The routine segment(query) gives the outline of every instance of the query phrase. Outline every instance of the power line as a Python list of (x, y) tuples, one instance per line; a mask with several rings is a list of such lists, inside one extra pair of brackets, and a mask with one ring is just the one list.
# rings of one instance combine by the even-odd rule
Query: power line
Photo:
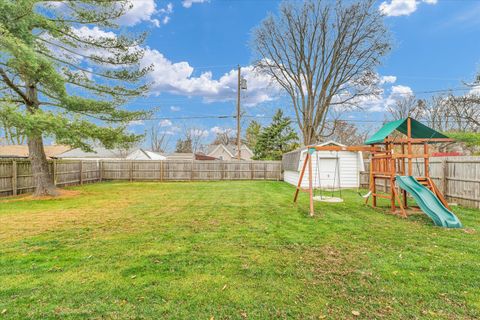
[[(441, 93), (446, 93), (460, 91), (469, 91), (473, 89), (470, 87), (458, 87), (460, 88), (441, 89), (437, 89), (421, 91), (403, 92), (396, 92), (392, 94), (396, 96), (401, 96), (403, 95), (408, 96), (412, 96), (424, 94)], [(185, 102), (192, 97), (185, 97), (183, 98), (169, 98), (165, 99), (157, 98), (159, 100), (152, 100), (152, 98), (147, 98), (148, 101), (143, 101), (131, 102), (131, 104), (153, 104), (166, 103)], [(232, 95), (231, 99), (232, 101), (236, 98)], [(223, 99), (221, 102), (225, 102)], [(197, 96), (200, 97), (202, 96)]]
[[(146, 120), (181, 120), (204, 119), (237, 119), (236, 115), (206, 115), (200, 116), (191, 116), (169, 117), (155, 117)], [(340, 121), (350, 123), (370, 123), (383, 124), (383, 120), (375, 120), (353, 119), (327, 119), (326, 122), (336, 122)], [(274, 118), (272, 116), (247, 115), (246, 115), (242, 115), (242, 117), (247, 118), (270, 119)], [(446, 119), (441, 121), (443, 123), (468, 123), (468, 121), (459, 121)], [(429, 123), (433, 121), (420, 121), (422, 122)], [(291, 120), (295, 122), (297, 120)]]

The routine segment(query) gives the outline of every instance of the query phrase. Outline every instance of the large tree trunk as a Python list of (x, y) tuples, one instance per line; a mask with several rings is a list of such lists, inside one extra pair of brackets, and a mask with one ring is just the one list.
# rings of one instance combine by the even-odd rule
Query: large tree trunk
[[(49, 172), (49, 165), (44, 150), (42, 134), (40, 133), (31, 133), (28, 137), (28, 141), (29, 155), (34, 182), (34, 196), (56, 196), (58, 193)], [(30, 103), (27, 106), (27, 111), (33, 114), (39, 110), (38, 93), (35, 83), (27, 81), (27, 89), (26, 93)]]
[(28, 137), (28, 141), (29, 155), (31, 163), (31, 167), (33, 175), (35, 191), (34, 192), (34, 196), (54, 196), (59, 195), (57, 191), (52, 178), (49, 171), (49, 165), (44, 151), (43, 142), (41, 135), (33, 135)]

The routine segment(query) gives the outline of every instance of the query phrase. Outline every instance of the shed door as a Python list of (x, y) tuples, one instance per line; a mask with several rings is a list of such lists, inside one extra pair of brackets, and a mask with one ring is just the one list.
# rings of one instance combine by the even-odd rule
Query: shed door
[(338, 188), (340, 184), (339, 176), (338, 159), (334, 158), (319, 158), (319, 188)]

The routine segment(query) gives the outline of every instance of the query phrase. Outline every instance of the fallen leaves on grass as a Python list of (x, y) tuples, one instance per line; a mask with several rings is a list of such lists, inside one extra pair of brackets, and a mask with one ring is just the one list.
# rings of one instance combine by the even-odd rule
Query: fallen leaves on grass
[(56, 196), (34, 196), (30, 194), (24, 194), (22, 195), (9, 197), (5, 199), (0, 201), (0, 203), (3, 203), (15, 201), (30, 201), (34, 200), (36, 201), (60, 199), (69, 198), (75, 197), (80, 195), (81, 193), (80, 191), (76, 190), (57, 189), (58, 195)]

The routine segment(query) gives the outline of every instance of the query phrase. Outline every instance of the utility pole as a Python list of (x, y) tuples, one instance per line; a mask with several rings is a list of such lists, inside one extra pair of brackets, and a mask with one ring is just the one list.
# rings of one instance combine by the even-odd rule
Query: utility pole
[(241, 161), (241, 130), (240, 125), (241, 127), (240, 120), (241, 113), (240, 108), (240, 101), (241, 93), (240, 95), (241, 89), (241, 69), (239, 65), (238, 66), (238, 76), (237, 97), (237, 117), (236, 115), (237, 121), (237, 159)]

